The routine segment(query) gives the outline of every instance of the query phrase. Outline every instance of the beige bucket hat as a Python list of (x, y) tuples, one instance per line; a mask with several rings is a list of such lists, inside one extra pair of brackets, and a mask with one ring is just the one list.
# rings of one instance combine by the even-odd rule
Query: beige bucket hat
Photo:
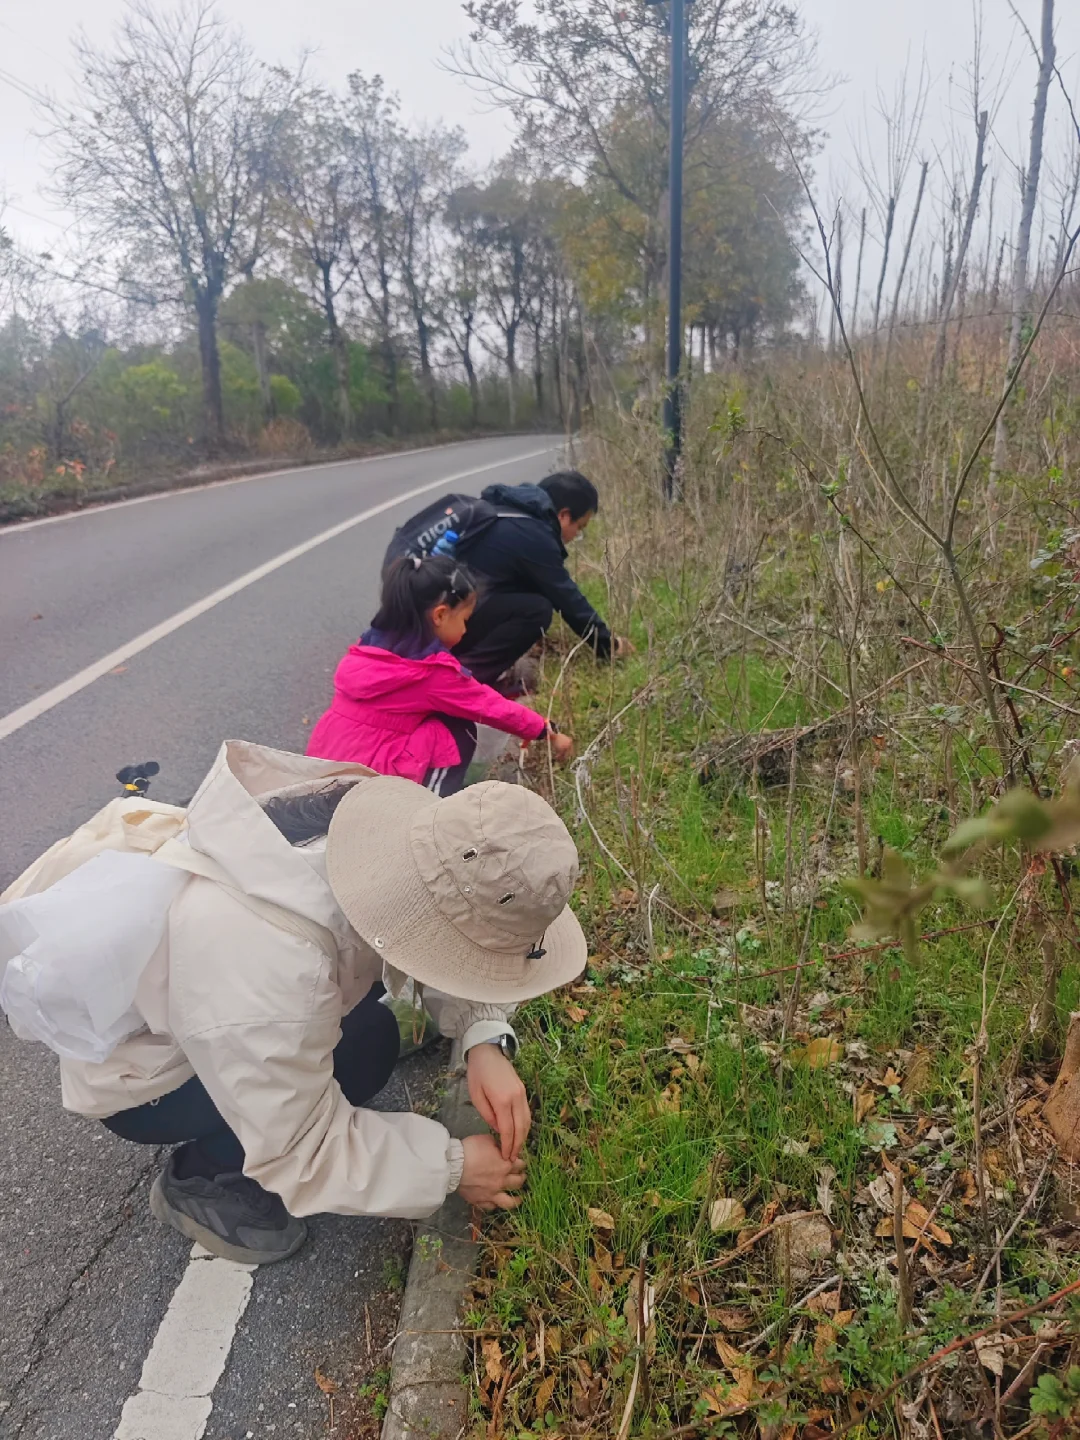
[(339, 905), (356, 932), (394, 968), (427, 985), (463, 1000), (498, 1003), (527, 1000), (571, 981), (584, 971), (588, 945), (568, 902), (578, 874), (577, 850), (564, 824), (544, 800), (521, 786), (485, 781), (444, 799), (401, 777), (377, 776), (360, 780), (338, 806), (329, 831), (326, 860), (329, 882)]

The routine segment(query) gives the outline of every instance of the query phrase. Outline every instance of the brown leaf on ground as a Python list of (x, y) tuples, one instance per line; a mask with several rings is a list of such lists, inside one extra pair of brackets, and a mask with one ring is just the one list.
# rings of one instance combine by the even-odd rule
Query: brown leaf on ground
[(718, 1355), (722, 1362), (734, 1375), (739, 1376), (747, 1367), (752, 1368), (752, 1361), (735, 1347), (721, 1337), (715, 1336), (714, 1342)]
[(902, 1076), (890, 1065), (886, 1071), (882, 1079), (881, 1083), (886, 1089), (896, 1086), (900, 1086), (902, 1081)]
[(806, 1307), (812, 1314), (835, 1315), (839, 1308), (840, 1298), (840, 1289), (813, 1296), (807, 1303)]
[(568, 1005), (566, 1008), (566, 1013), (568, 1017), (573, 1023), (578, 1024), (584, 1022), (587, 1018), (587, 1013), (582, 1007), (575, 1005)]
[(740, 1372), (735, 1384), (731, 1386), (721, 1384), (703, 1389), (701, 1396), (711, 1414), (721, 1417), (731, 1417), (745, 1413), (750, 1406), (755, 1394), (755, 1378), (751, 1370), (745, 1369)]
[(754, 1328), (754, 1319), (753, 1312), (748, 1308), (729, 1306), (723, 1306), (709, 1309), (709, 1319), (720, 1325), (723, 1329), (731, 1333), (744, 1333)]
[(681, 1088), (676, 1082), (672, 1082), (656, 1098), (656, 1110), (661, 1113), (679, 1113), (681, 1109)]
[(803, 1064), (812, 1069), (823, 1068), (836, 1064), (843, 1058), (845, 1052), (843, 1044), (831, 1037), (820, 1037), (810, 1041), (807, 1045), (791, 1052), (791, 1058), (794, 1064)]
[(597, 1229), (609, 1232), (615, 1230), (615, 1220), (607, 1211), (589, 1206), (587, 1213), (590, 1222)]
[(498, 1384), (501, 1380), (503, 1372), (503, 1357), (500, 1344), (496, 1338), (482, 1340), (481, 1348), (486, 1376), (494, 1384)]
[(931, 1051), (926, 1047), (917, 1045), (901, 1085), (902, 1094), (906, 1097), (914, 1099), (921, 1098), (929, 1090), (932, 1077), (933, 1061)]
[(774, 1232), (773, 1260), (776, 1273), (783, 1278), (789, 1271), (793, 1281), (800, 1282), (809, 1279), (817, 1264), (832, 1253), (833, 1246), (832, 1227), (823, 1216), (808, 1216), (782, 1225)]
[(710, 1211), (710, 1229), (715, 1233), (738, 1229), (746, 1217), (746, 1212), (740, 1201), (729, 1197), (720, 1197), (713, 1202)]
[(855, 1100), (855, 1112), (856, 1124), (860, 1124), (875, 1109), (878, 1099), (878, 1095), (873, 1089), (867, 1088), (858, 1093)]
[(553, 1395), (556, 1383), (556, 1375), (549, 1375), (538, 1386), (534, 1399), (534, 1415), (536, 1419), (543, 1420)]
[(560, 1355), (562, 1350), (562, 1333), (560, 1327), (548, 1327), (545, 1333), (545, 1347), (548, 1354), (556, 1357)]
[(336, 1382), (329, 1377), (318, 1367), (316, 1367), (314, 1373), (315, 1382), (322, 1393), (328, 1396), (335, 1395), (338, 1391), (338, 1386)]

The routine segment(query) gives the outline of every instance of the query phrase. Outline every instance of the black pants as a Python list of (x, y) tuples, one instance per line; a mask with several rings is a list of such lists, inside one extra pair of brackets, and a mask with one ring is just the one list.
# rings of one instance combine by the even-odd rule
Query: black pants
[[(103, 1121), (107, 1128), (120, 1137), (139, 1144), (159, 1145), (187, 1143), (177, 1162), (181, 1180), (198, 1174), (209, 1178), (243, 1169), (244, 1153), (239, 1140), (227, 1124), (197, 1076), (159, 1100), (123, 1111)], [(334, 1075), (348, 1101), (356, 1107), (370, 1101), (388, 1082), (399, 1052), (398, 1020), (388, 1008), (378, 1002), (385, 989), (377, 982), (364, 1000), (342, 1019), (342, 1036), (333, 1056)]]
[(443, 797), (458, 793), (464, 787), (466, 774), (474, 756), (477, 744), (477, 727), (474, 721), (439, 713), (434, 716), (453, 736), (459, 750), (459, 761), (454, 765), (447, 767), (436, 767), (429, 770), (424, 779), (424, 786), (437, 795)]
[(553, 609), (551, 603), (539, 594), (495, 591), (481, 599), (469, 621), (465, 635), (454, 652), (480, 682), (491, 684), (529, 650), (546, 632), (552, 621)]

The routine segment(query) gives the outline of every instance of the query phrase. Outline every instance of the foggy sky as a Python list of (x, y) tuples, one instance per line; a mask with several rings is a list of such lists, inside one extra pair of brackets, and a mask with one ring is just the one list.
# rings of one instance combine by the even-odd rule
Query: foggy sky
[[(351, 70), (382, 74), (401, 95), (407, 116), (462, 124), (471, 143), (474, 161), (483, 166), (505, 147), (509, 133), (505, 120), (460, 80), (437, 67), (445, 48), (466, 35), (466, 23), (456, 0), (288, 0), (219, 0), (220, 14), (241, 26), (263, 60), (290, 63), (305, 49), (312, 51), (310, 70), (324, 82), (338, 85)], [(930, 154), (947, 144), (950, 126), (969, 131), (966, 69), (972, 53), (972, 0), (800, 0), (805, 15), (818, 31), (823, 70), (845, 78), (820, 105), (819, 122), (829, 135), (817, 169), (820, 189), (833, 195), (856, 189), (851, 179), (856, 140), (879, 86), (890, 93), (908, 62), (915, 73), (925, 53), (934, 87), (922, 147)], [(8, 200), (4, 223), (17, 236), (36, 246), (59, 246), (68, 219), (45, 194), (47, 160), (32, 102), (10, 82), (65, 98), (73, 93), (71, 38), (81, 24), (95, 44), (107, 42), (124, 0), (33, 0), (0, 0), (0, 197)], [(1000, 105), (992, 137), (998, 153), (1018, 162), (1025, 152), (1034, 78), (1033, 57), (1016, 35), (1007, 0), (983, 0), (985, 70), (1000, 78)], [(1058, 0), (1059, 64), (1080, 104), (1080, 3)], [(1018, 8), (1033, 28), (1037, 27), (1040, 0), (1018, 0)], [(1066, 132), (1061, 117), (1054, 135), (1060, 148)], [(879, 144), (871, 117), (870, 149)]]

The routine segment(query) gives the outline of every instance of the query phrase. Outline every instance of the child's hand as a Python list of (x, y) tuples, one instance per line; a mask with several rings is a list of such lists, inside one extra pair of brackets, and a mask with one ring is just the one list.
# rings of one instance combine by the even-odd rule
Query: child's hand
[(561, 762), (569, 758), (573, 750), (573, 740), (571, 736), (561, 733), (552, 733), (548, 737), (554, 759)]

